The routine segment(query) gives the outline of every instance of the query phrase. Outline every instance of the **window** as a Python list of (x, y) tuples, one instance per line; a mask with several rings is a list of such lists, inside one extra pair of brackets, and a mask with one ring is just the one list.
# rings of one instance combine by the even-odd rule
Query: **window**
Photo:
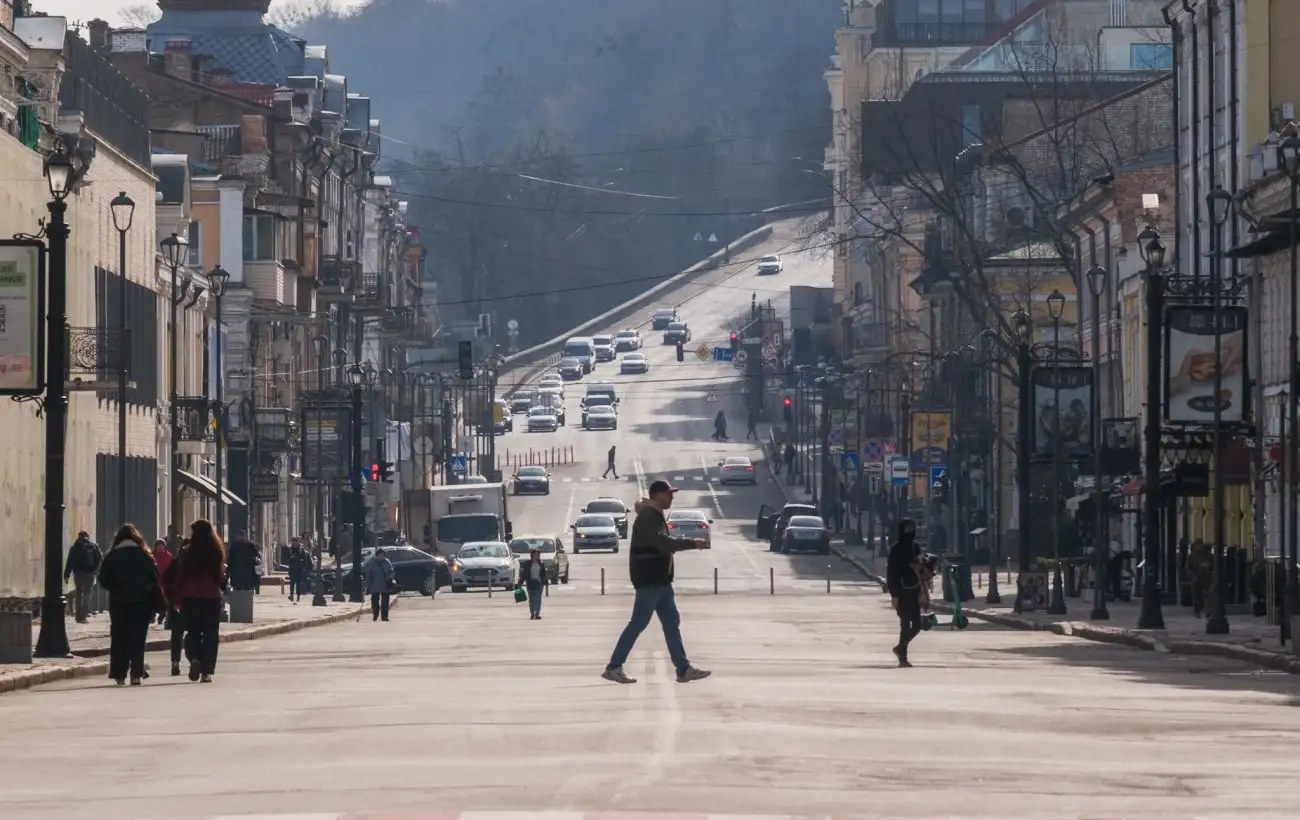
[(243, 257), (245, 261), (269, 261), (275, 259), (275, 218), (268, 214), (245, 214), (243, 225)]
[(1142, 43), (1130, 45), (1130, 68), (1134, 70), (1155, 70), (1164, 71), (1173, 69), (1173, 52), (1171, 44), (1155, 43)]
[(188, 226), (188, 231), (187, 238), (189, 243), (188, 250), (188, 266), (196, 268), (201, 268), (202, 264), (200, 223), (196, 220), (191, 220)]
[(961, 110), (962, 144), (964, 148), (982, 142), (982, 110), (978, 104), (962, 105)]
[(921, 23), (934, 23), (939, 22), (939, 0), (918, 0), (917, 5), (917, 21)]

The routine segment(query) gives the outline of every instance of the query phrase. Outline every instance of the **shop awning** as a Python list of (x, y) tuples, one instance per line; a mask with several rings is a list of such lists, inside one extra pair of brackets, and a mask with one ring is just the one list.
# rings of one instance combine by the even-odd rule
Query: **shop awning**
[[(202, 476), (183, 470), (177, 470), (177, 477), (181, 483), (210, 498), (216, 499), (218, 493), (217, 487), (214, 481)], [(234, 494), (227, 488), (223, 486), (221, 495), (226, 505), (246, 506), (245, 501)]]

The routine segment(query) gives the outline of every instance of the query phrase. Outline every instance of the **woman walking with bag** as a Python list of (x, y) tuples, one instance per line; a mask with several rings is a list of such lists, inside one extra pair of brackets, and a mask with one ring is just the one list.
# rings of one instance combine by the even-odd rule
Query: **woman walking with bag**
[(224, 544), (208, 520), (200, 520), (192, 523), (189, 543), (177, 558), (175, 596), (178, 600), (185, 630), (185, 653), (190, 662), (188, 676), (191, 681), (212, 682), (218, 653), (222, 598), (226, 583), (226, 556)]
[(120, 686), (125, 684), (129, 672), (131, 686), (140, 685), (147, 675), (144, 656), (148, 629), (162, 601), (157, 565), (153, 556), (137, 529), (132, 524), (124, 524), (114, 537), (112, 546), (100, 565), (98, 578), (100, 586), (109, 593), (110, 629), (110, 663), (109, 676)]
[(521, 566), (521, 582), (526, 590), (531, 620), (541, 619), (541, 611), (542, 601), (545, 591), (545, 587), (549, 586), (549, 576), (541, 556), (540, 550), (534, 549), (530, 553), (529, 557)]

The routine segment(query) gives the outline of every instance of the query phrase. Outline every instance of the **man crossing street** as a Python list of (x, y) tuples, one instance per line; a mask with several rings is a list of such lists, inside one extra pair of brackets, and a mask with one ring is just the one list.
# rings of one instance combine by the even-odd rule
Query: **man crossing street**
[(602, 474), (602, 478), (607, 478), (612, 471), (613, 477), (617, 480), (619, 477), (616, 470), (615, 459), (616, 461), (616, 446), (612, 444), (608, 451), (607, 458), (607, 470)]

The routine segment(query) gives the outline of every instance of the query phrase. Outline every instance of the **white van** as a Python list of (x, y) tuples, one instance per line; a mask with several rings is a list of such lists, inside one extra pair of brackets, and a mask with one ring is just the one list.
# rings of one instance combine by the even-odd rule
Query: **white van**
[(566, 341), (562, 353), (562, 358), (575, 358), (582, 362), (584, 373), (590, 373), (596, 362), (596, 356), (594, 343), (591, 337), (572, 337)]

